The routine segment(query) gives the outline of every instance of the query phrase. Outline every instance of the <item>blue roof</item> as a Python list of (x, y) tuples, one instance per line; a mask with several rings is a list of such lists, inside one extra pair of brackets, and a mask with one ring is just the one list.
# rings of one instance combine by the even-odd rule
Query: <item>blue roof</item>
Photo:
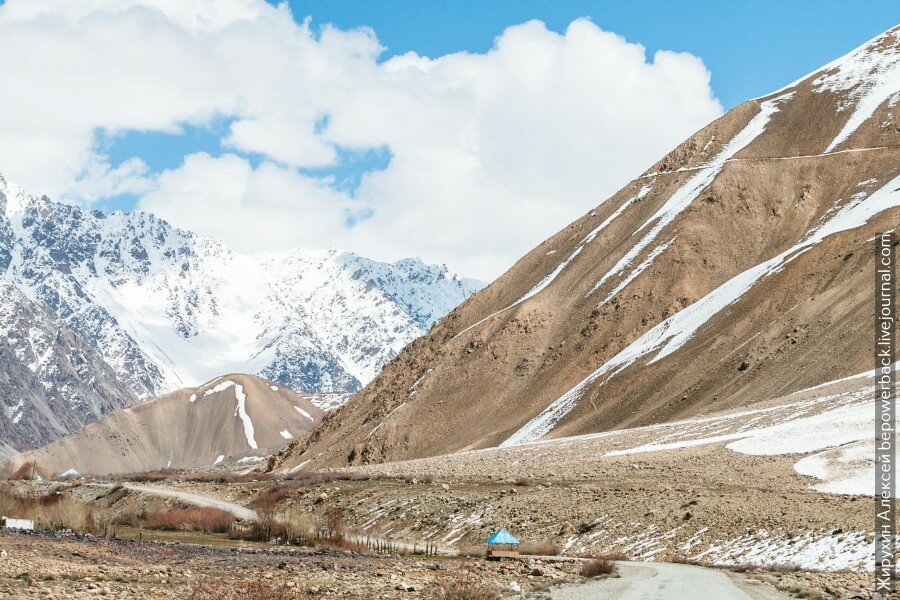
[(505, 529), (501, 529), (495, 533), (486, 540), (486, 544), (520, 544), (520, 540), (515, 537)]

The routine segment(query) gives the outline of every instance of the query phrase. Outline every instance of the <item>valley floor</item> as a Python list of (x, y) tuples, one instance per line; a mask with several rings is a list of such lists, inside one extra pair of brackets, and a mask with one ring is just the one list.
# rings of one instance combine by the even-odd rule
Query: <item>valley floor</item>
[[(849, 448), (866, 448), (872, 405), (869, 381), (857, 378), (802, 392), (739, 412), (710, 415), (676, 423), (329, 472), (309, 473), (297, 468), (276, 478), (251, 479), (226, 473), (189, 477), (162, 473), (159, 482), (115, 484), (85, 480), (7, 483), (9, 494), (60, 494), (105, 507), (110, 518), (187, 504), (219, 507), (247, 519), (263, 499), (274, 502), (274, 512), (321, 520), (337, 513), (349, 540), (392, 540), (400, 548), (435, 546), (448, 557), (403, 557), (265, 546), (238, 548), (221, 541), (200, 545), (48, 538), (5, 534), (0, 540), (9, 557), (0, 561), (0, 592), (57, 597), (56, 592), (92, 594), (109, 587), (109, 594), (189, 598), (195, 581), (275, 581), (316, 590), (313, 597), (417, 597), (441, 582), (469, 576), (504, 589), (520, 589), (547, 598), (550, 586), (580, 582), (578, 561), (550, 562), (536, 557), (494, 564), (471, 556), (484, 551), (483, 540), (499, 528), (509, 529), (537, 554), (582, 557), (602, 555), (634, 561), (714, 567), (700, 572), (710, 586), (731, 586), (734, 576), (748, 598), (772, 599), (776, 589), (804, 598), (874, 598), (872, 579), (871, 497), (856, 492), (870, 466), (840, 453)], [(624, 566), (622, 581), (554, 589), (555, 598), (581, 598), (587, 591), (646, 590), (667, 581), (665, 588), (677, 589), (688, 566)]]
[(271, 595), (271, 599), (306, 598), (379, 599), (432, 597), (430, 589), (442, 583), (467, 579), (506, 590), (514, 582), (521, 582), (521, 588), (546, 590), (553, 584), (578, 581), (575, 563), (546, 563), (537, 559), (524, 559), (520, 561), (488, 562), (482, 559), (386, 556), (343, 550), (324, 551), (265, 546), (236, 547), (232, 545), (141, 542), (130, 540), (0, 533), (0, 546), (5, 554), (0, 561), (0, 598), (94, 598), (98, 596), (129, 599), (208, 598), (217, 587), (238, 588), (247, 584), (261, 583), (281, 591)]

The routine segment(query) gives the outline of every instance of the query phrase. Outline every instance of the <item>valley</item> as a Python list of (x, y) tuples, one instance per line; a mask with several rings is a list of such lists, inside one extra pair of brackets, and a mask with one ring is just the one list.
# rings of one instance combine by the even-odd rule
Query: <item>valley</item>
[[(900, 243), (900, 26), (896, 26), (784, 87), (721, 112), (625, 186), (539, 243), (488, 285), (417, 258), (380, 262), (349, 251), (305, 249), (243, 252), (139, 210), (105, 212), (33, 194), (0, 176), (0, 517), (17, 520), (0, 529), (0, 596), (24, 598), (178, 598), (184, 600), (306, 600), (314, 598), (532, 599), (885, 600), (872, 586), (879, 548), (896, 543), (897, 535), (875, 536), (876, 442), (896, 430), (896, 398), (879, 396), (877, 385), (900, 364), (891, 353), (875, 361), (876, 318), (891, 338), (896, 285), (888, 260)], [(363, 176), (341, 219), (347, 231), (377, 215), (349, 209), (386, 184), (394, 156), (387, 144), (388, 166)], [(410, 51), (403, 60), (424, 72), (438, 64)], [(332, 140), (337, 162), (362, 159)], [(237, 121), (219, 145), (236, 152)], [(315, 113), (316, 135), (330, 128), (330, 115)], [(442, 184), (428, 169), (427, 201)], [(281, 162), (248, 166), (258, 171), (289, 168)], [(478, 160), (460, 160), (466, 179)], [(874, 292), (890, 298), (873, 310)], [(403, 246), (381, 241), (386, 255)], [(296, 177), (317, 177), (295, 164)], [(657, 53), (653, 67), (673, 59)]]

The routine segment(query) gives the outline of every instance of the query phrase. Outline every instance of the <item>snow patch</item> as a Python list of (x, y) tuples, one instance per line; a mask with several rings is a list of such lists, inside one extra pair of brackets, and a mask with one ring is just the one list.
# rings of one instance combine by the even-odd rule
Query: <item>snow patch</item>
[(284, 439), (289, 440), (293, 439), (293, 437), (287, 429), (285, 429), (279, 432), (279, 433)]
[[(882, 50), (876, 50), (877, 44), (889, 34), (884, 34), (865, 46), (839, 59), (813, 81), (814, 91), (821, 93), (827, 92), (846, 95), (853, 103), (853, 111), (842, 129), (824, 151), (829, 152), (847, 140), (878, 108), (900, 90), (900, 52), (894, 43)], [(849, 108), (842, 105), (841, 109)]]
[(636, 195), (626, 201), (598, 226), (586, 235), (572, 253), (550, 273), (547, 275), (530, 290), (517, 300), (504, 308), (495, 312), (467, 327), (454, 336), (454, 339), (477, 326), (521, 304), (547, 288), (570, 263), (580, 254), (585, 245), (589, 244), (593, 239), (635, 201), (640, 199), (647, 195), (652, 188), (645, 184)]
[(688, 342), (698, 330), (716, 314), (739, 299), (760, 279), (781, 269), (785, 265), (831, 235), (864, 225), (876, 214), (900, 205), (900, 175), (869, 196), (862, 193), (856, 195), (824, 224), (808, 233), (801, 242), (776, 256), (735, 276), (696, 302), (663, 321), (645, 333), (555, 401), (500, 445), (505, 447), (535, 440), (549, 432), (577, 403), (588, 386), (605, 376), (602, 385), (640, 358), (657, 351), (649, 365), (675, 352)]
[(298, 406), (294, 406), (295, 410), (300, 414), (308, 419), (313, 421), (315, 420), (313, 416), (309, 413), (303, 409)]
[(587, 295), (592, 294), (613, 278), (621, 274), (658, 236), (661, 232), (713, 182), (728, 160), (763, 133), (772, 115), (778, 111), (778, 105), (791, 97), (793, 92), (761, 103), (760, 110), (738, 134), (723, 146), (722, 150), (708, 163), (700, 168), (698, 172), (674, 192), (658, 211), (637, 230), (640, 231), (650, 226), (648, 233), (636, 244), (605, 274), (597, 282)]
[(874, 444), (869, 441), (861, 441), (810, 455), (798, 461), (793, 467), (799, 474), (817, 478), (823, 482), (812, 486), (818, 491), (827, 493), (851, 495), (871, 495), (875, 478), (875, 465), (872, 457)]
[(209, 396), (226, 390), (235, 385), (235, 382), (230, 380), (226, 380), (209, 389), (204, 392), (204, 396)]
[(249, 446), (253, 449), (259, 449), (255, 440), (254, 433), (254, 426), (246, 410), (246, 397), (242, 385), (235, 385), (235, 394), (237, 402), (237, 406), (235, 410), (235, 416), (239, 416), (242, 422), (246, 439)]

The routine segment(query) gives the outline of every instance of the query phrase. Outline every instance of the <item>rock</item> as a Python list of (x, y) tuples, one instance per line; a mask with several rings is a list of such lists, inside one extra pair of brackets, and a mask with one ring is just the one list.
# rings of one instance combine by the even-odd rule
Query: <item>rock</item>
[(521, 587), (516, 581), (512, 581), (508, 586), (508, 590), (514, 593), (519, 593), (523, 592)]

